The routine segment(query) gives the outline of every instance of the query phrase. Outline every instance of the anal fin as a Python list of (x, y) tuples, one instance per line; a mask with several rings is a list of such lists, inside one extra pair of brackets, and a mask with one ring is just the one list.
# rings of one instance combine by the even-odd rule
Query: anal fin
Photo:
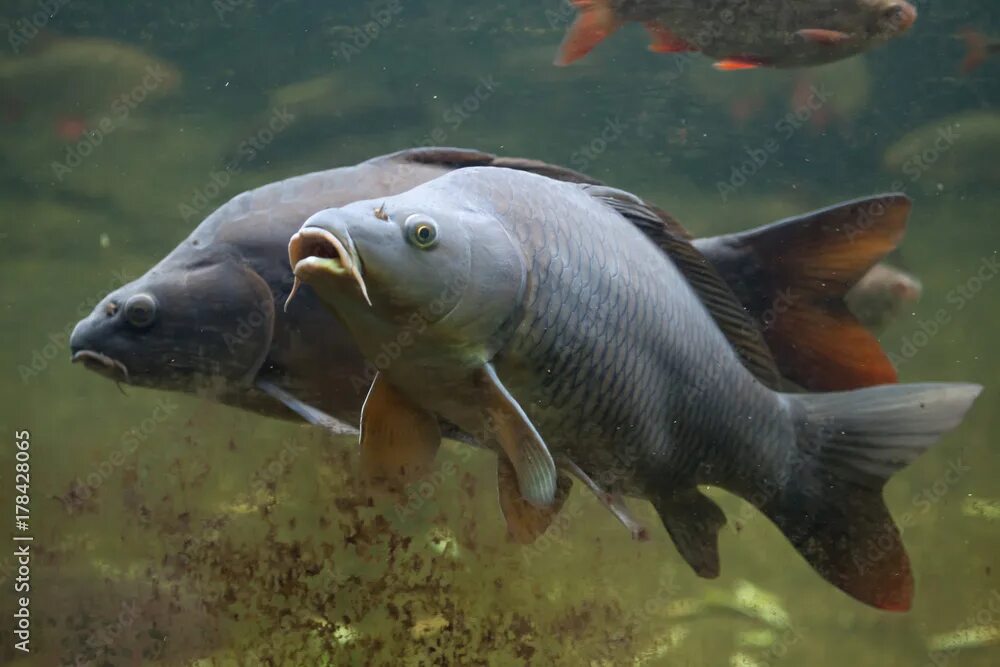
[(720, 560), (718, 550), (718, 532), (726, 523), (726, 518), (719, 506), (695, 487), (679, 493), (666, 495), (653, 499), (653, 504), (678, 551), (699, 577), (706, 578), (716, 578), (720, 573)]

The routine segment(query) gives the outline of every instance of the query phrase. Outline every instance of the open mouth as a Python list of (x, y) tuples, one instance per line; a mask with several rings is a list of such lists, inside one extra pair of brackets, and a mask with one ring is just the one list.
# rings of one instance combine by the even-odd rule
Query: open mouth
[(127, 367), (121, 362), (101, 353), (91, 350), (79, 350), (72, 355), (72, 363), (82, 362), (86, 368), (107, 376), (116, 381), (123, 381), (129, 384), (130, 380)]
[(307, 227), (295, 234), (289, 242), (289, 261), (295, 276), (293, 287), (285, 305), (286, 311), (302, 282), (311, 282), (316, 279), (333, 275), (338, 277), (347, 276), (353, 278), (367, 304), (372, 305), (367, 289), (359, 268), (359, 261), (353, 247), (349, 250), (334, 234), (321, 228)]

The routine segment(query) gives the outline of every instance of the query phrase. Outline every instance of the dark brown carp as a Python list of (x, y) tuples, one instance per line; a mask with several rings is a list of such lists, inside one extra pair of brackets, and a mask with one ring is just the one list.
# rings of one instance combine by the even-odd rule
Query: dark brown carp
[(716, 60), (716, 68), (722, 70), (750, 69), (761, 66), (790, 67), (826, 64), (864, 52), (901, 34), (911, 27), (917, 16), (915, 8), (904, 0), (765, 0), (752, 2), (748, 0), (573, 0), (580, 13), (563, 42), (556, 64), (566, 65), (582, 57), (625, 22), (643, 23), (652, 35), (651, 51), (663, 53), (700, 52)]
[[(512, 487), (523, 502), (542, 511), (561, 502), (560, 469), (609, 497), (609, 509), (627, 516), (623, 495), (651, 500), (683, 558), (704, 578), (719, 575), (718, 532), (726, 520), (722, 510), (697, 487), (711, 484), (741, 496), (770, 518), (819, 574), (856, 599), (884, 610), (903, 611), (911, 605), (913, 582), (906, 550), (881, 496), (884, 483), (959, 423), (982, 388), (971, 384), (888, 385), (834, 393), (782, 393), (773, 387), (779, 374), (755, 340), (742, 338), (738, 322), (746, 313), (697, 250), (640, 200), (619, 190), (565, 183), (510, 169), (470, 168), (451, 173), (399, 195), (359, 202), (314, 214), (289, 242), (289, 260), (297, 279), (311, 286), (348, 329), (364, 356), (379, 367), (361, 416), (361, 455), (367, 471), (407, 479), (430, 462), (440, 442), (442, 419), (497, 453), (502, 507), (508, 513)], [(909, 204), (901, 197), (885, 204), (896, 213), (852, 237), (855, 244), (889, 247), (902, 230)], [(806, 237), (819, 246), (828, 237), (848, 237), (846, 228), (815, 226)], [(382, 350), (401, 345), (403, 352), (389, 359)], [(781, 231), (803, 240), (790, 222)]]
[[(325, 208), (399, 193), (457, 169), (478, 166), (510, 167), (572, 182), (598, 183), (585, 175), (538, 161), (499, 157), (471, 150), (426, 147), (377, 157), (357, 165), (294, 177), (240, 194), (209, 215), (188, 238), (140, 278), (107, 295), (75, 329), (71, 339), (72, 358), (111, 378), (137, 386), (193, 393), (265, 415), (322, 422), (336, 430), (352, 430), (324, 419), (323, 414), (355, 426), (376, 368), (362, 358), (347, 333), (307, 288), (285, 313), (281, 307), (292, 288), (293, 276), (287, 264), (286, 242), (308, 216)], [(837, 249), (794, 240), (788, 229), (804, 232), (830, 225), (866, 226), (881, 215), (885, 201), (878, 197), (842, 205), (757, 230), (751, 235), (730, 235), (695, 242), (745, 300), (770, 345), (797, 351), (787, 362), (778, 354), (779, 367), (794, 384), (813, 389), (850, 388), (895, 380), (895, 373), (873, 337), (842, 307), (844, 295), (880, 255), (881, 250), (857, 243)], [(799, 352), (822, 348), (826, 363), (844, 371), (798, 365)], [(835, 249), (852, 263), (831, 281), (823, 253)]]

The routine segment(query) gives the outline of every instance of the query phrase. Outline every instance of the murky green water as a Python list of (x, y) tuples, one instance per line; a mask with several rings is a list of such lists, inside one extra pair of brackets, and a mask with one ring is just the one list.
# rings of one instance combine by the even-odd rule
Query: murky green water
[[(11, 37), (0, 53), (0, 424), (4, 539), (14, 535), (15, 431), (31, 431), (31, 656), (14, 649), (15, 541), (0, 549), (4, 663), (32, 665), (296, 665), (339, 664), (992, 665), (1000, 663), (1000, 459), (997, 452), (1000, 307), (1000, 192), (1000, 61), (960, 75), (963, 46), (954, 34), (968, 24), (1000, 36), (1000, 24), (988, 0), (917, 4), (921, 17), (910, 34), (865, 56), (812, 70), (717, 73), (705, 57), (652, 55), (641, 29), (632, 25), (570, 69), (549, 64), (573, 12), (555, 0), (335, 2), (108, 2), (8, 0), (0, 12), (0, 33)], [(68, 331), (106, 292), (142, 274), (217, 206), (247, 188), (314, 170), (344, 165), (414, 145), (455, 145), (560, 163), (637, 193), (671, 211), (698, 235), (735, 231), (856, 196), (902, 188), (916, 200), (906, 240), (894, 260), (924, 281), (924, 297), (880, 336), (905, 380), (964, 380), (987, 386), (966, 423), (886, 487), (889, 507), (901, 522), (918, 583), (914, 609), (903, 616), (870, 610), (835, 590), (809, 569), (774, 527), (739, 499), (714, 491), (731, 520), (721, 537), (722, 577), (701, 581), (684, 565), (648, 503), (632, 503), (654, 532), (650, 543), (633, 543), (592, 497), (576, 489), (555, 529), (532, 548), (509, 543), (497, 505), (490, 456), (446, 446), (448, 469), (432, 499), (415, 501), (408, 514), (368, 501), (357, 485), (355, 444), (183, 395), (125, 389), (69, 363)], [(943, 636), (960, 630), (955, 650), (938, 650)]]

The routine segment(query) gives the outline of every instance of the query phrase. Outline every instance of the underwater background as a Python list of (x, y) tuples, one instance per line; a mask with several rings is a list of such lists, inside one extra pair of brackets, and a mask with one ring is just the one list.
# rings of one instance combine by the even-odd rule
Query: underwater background
[[(14, 431), (31, 432), (32, 656), (17, 653), (5, 625), (0, 663), (16, 665), (355, 665), (506, 664), (627, 665), (1000, 665), (1000, 348), (1000, 277), (1000, 58), (963, 75), (963, 27), (1000, 37), (1000, 17), (992, 0), (916, 1), (921, 16), (909, 34), (868, 54), (821, 68), (720, 73), (702, 56), (650, 54), (641, 27), (628, 26), (568, 69), (552, 67), (552, 58), (576, 10), (558, 0), (182, 1), (4, 0), (0, 16), (0, 160), (0, 493), (13, 513)], [(986, 388), (964, 425), (887, 485), (886, 496), (912, 558), (917, 587), (913, 610), (901, 616), (868, 609), (816, 576), (772, 525), (735, 496), (713, 490), (730, 519), (721, 538), (722, 577), (701, 581), (683, 563), (648, 503), (631, 502), (653, 533), (650, 542), (634, 543), (593, 497), (577, 488), (551, 532), (530, 548), (510, 543), (498, 510), (492, 455), (445, 445), (434, 487), (403, 509), (369, 503), (355, 480), (356, 443), (187, 396), (115, 385), (69, 362), (68, 333), (105, 293), (141, 275), (226, 199), (250, 187), (419, 145), (452, 145), (563, 164), (657, 203), (699, 236), (745, 229), (864, 194), (903, 189), (916, 200), (906, 239), (892, 261), (922, 279), (925, 295), (880, 335), (904, 381), (971, 381)], [(14, 543), (0, 549), (0, 618), (13, 614)]]

